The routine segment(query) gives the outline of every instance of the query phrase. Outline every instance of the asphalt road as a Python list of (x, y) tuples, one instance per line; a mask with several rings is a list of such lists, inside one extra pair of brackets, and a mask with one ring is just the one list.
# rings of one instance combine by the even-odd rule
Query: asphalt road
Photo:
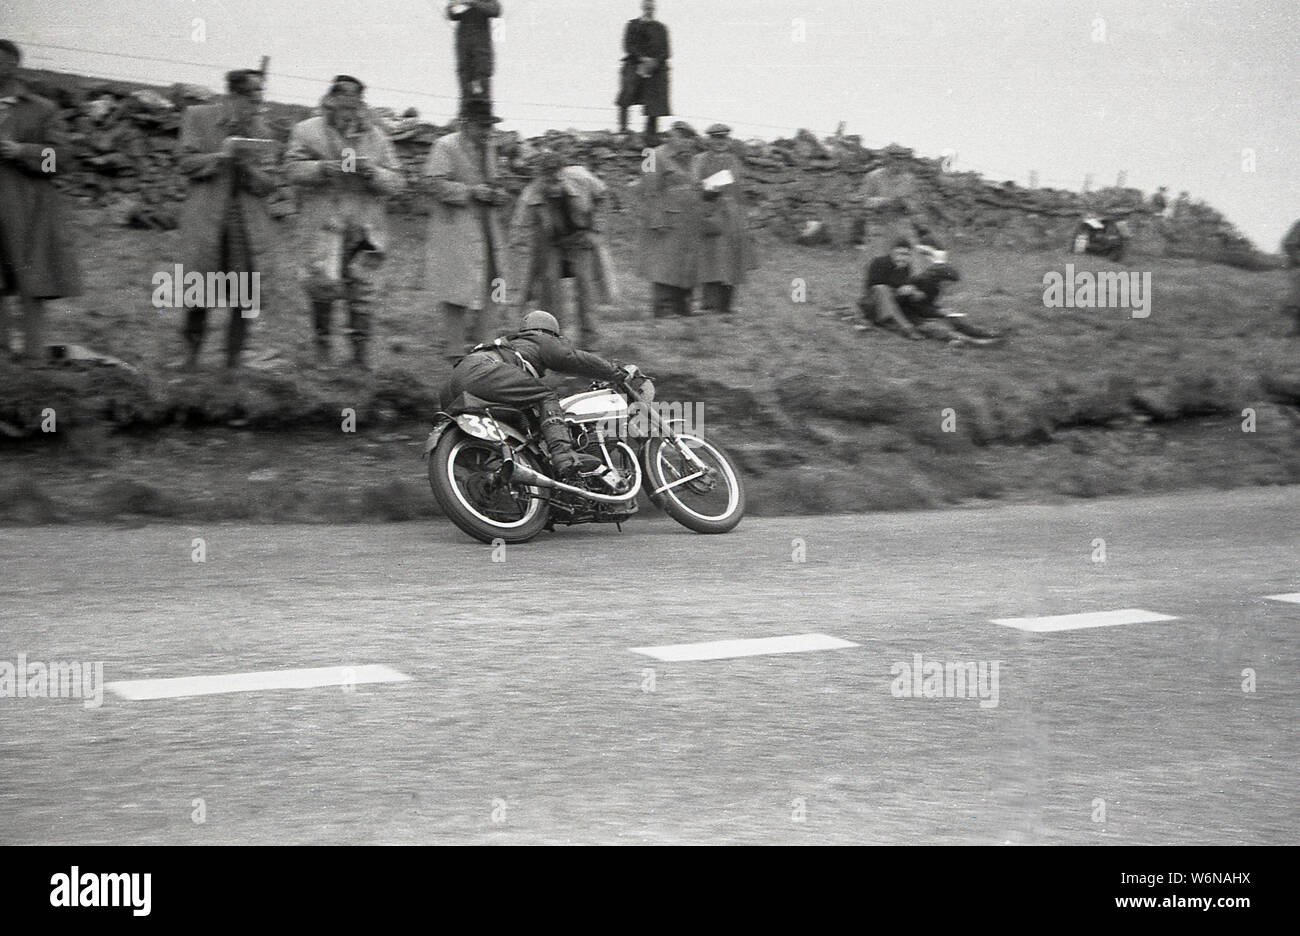
[[(384, 664), (412, 677), (408, 682), (125, 702), (109, 693), (97, 709), (72, 699), (0, 698), (0, 843), (1294, 843), (1300, 835), (1296, 723), (1300, 705), (1300, 606), (1263, 598), (1300, 590), (1300, 488), (1271, 488), (1166, 497), (843, 517), (748, 519), (730, 536), (702, 537), (666, 521), (562, 530), (496, 556), (443, 522), (369, 526), (62, 527), (0, 530), (0, 661), (102, 661), (106, 681), (343, 665)], [(891, 664), (923, 661), (999, 663), (998, 705), (982, 707), (975, 698), (897, 698)], [(633, 647), (815, 632), (858, 643), (856, 648), (670, 664), (632, 653)], [(1142, 607), (1178, 620), (1033, 634), (991, 623), (992, 619)], [(206, 540), (207, 562), (192, 562), (192, 538)], [(1255, 691), (1243, 691), (1243, 670), (1254, 671)]]

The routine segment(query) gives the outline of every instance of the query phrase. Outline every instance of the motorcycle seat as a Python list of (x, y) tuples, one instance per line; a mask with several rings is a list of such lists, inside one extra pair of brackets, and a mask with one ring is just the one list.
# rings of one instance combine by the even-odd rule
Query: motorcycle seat
[(504, 404), (492, 403), (467, 392), (461, 392), (442, 410), (449, 415), (454, 416), (466, 413), (486, 414), (490, 412), (491, 416), (500, 421), (519, 427), (528, 427), (532, 421), (531, 415), (526, 411)]

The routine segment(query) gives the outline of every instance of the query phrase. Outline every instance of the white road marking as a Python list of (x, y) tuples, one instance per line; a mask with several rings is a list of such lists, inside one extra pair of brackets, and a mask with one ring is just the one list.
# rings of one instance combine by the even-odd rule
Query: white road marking
[(353, 667), (342, 666), (172, 678), (149, 679), (109, 682), (105, 687), (119, 697), (133, 701), (188, 697), (214, 694), (282, 689), (303, 689), (330, 686), (348, 686), (369, 683), (409, 681), (411, 677), (383, 665), (365, 665)]
[(1179, 620), (1175, 617), (1139, 609), (1120, 609), (1115, 611), (1092, 612), (1040, 617), (993, 619), (993, 623), (1032, 632), (1051, 632), (1109, 626)]
[(645, 655), (667, 662), (710, 660), (772, 654), (780, 654), (846, 648), (860, 646), (855, 643), (821, 634), (811, 633), (807, 634), (762, 638), (738, 639), (649, 647), (631, 648), (631, 652)]
[(1265, 596), (1266, 600), (1270, 600), (1300, 604), (1300, 592), (1293, 593)]

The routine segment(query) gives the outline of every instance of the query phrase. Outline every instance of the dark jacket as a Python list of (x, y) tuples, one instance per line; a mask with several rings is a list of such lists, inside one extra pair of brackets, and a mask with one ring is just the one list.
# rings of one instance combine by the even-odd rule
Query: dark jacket
[(448, 6), (448, 18), (456, 22), (455, 45), (459, 68), (473, 72), (473, 77), (491, 77), (494, 71), (494, 58), (490, 19), (501, 16), (502, 10), (499, 0), (460, 0), (470, 8), (460, 13), (452, 13)]
[(0, 104), (0, 137), (20, 144), (21, 152), (14, 160), (0, 158), (0, 295), (12, 294), (41, 299), (76, 296), (81, 294), (81, 273), (63, 211), (63, 197), (53, 186), (53, 176), (68, 170), (71, 155), (62, 144), (56, 105), (20, 85), (12, 103)]
[(909, 263), (900, 267), (895, 264), (890, 256), (884, 255), (872, 259), (867, 270), (864, 292), (869, 292), (871, 287), (878, 285), (886, 285), (894, 289), (901, 287), (911, 280), (911, 268)]
[(517, 352), (528, 364), (539, 378), (545, 376), (548, 371), (597, 379), (614, 379), (620, 372), (615, 365), (596, 355), (576, 348), (566, 339), (541, 330), (531, 329), (508, 336), (499, 342), (507, 349), (503, 354), (503, 359), (518, 366), (518, 361), (510, 351)]
[[(648, 21), (639, 18), (629, 21), (625, 29), (623, 46), (625, 54), (620, 75), (620, 90), (615, 104), (620, 107), (642, 104), (646, 116), (664, 116), (671, 113), (669, 102), (669, 60), (671, 53), (667, 27), (657, 20)], [(636, 73), (642, 57), (656, 59), (657, 66), (649, 77), (642, 77)]]

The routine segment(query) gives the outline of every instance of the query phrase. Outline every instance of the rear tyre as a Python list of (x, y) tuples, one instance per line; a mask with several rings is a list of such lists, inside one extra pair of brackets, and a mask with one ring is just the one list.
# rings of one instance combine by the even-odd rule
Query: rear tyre
[[(429, 480), (434, 497), (446, 515), (460, 529), (475, 539), (491, 544), (498, 540), (511, 544), (527, 543), (545, 528), (549, 517), (549, 505), (541, 489), (516, 484), (508, 485), (501, 481), (499, 470), (503, 465), (499, 447), (453, 428), (442, 436), (429, 458)], [(536, 471), (544, 470), (526, 450), (515, 453), (516, 461)]]
[[(730, 457), (721, 447), (694, 435), (679, 435), (674, 439), (661, 437), (650, 440), (644, 448), (645, 489), (652, 501), (680, 524), (696, 532), (708, 534), (726, 533), (735, 528), (743, 517), (746, 502), (743, 482)], [(686, 481), (699, 471), (682, 454), (678, 444), (686, 446), (710, 471)]]

